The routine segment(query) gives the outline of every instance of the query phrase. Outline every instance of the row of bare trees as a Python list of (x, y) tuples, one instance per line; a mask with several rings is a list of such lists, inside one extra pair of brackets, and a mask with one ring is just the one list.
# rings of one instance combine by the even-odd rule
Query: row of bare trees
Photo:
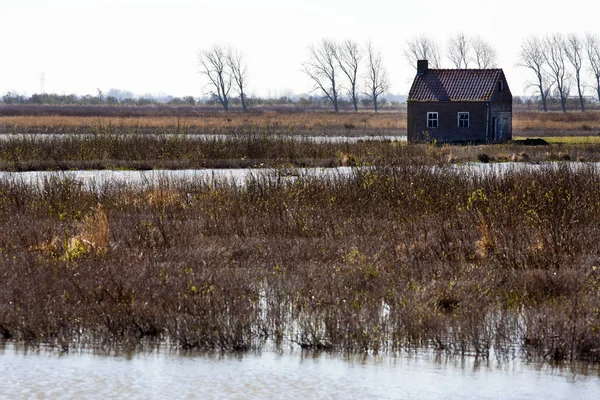
[(240, 98), (243, 111), (247, 111), (247, 96), (245, 92), (247, 85), (247, 64), (245, 63), (243, 53), (230, 46), (224, 47), (217, 45), (208, 50), (202, 50), (199, 56), (200, 72), (208, 78), (207, 93), (221, 104), (226, 112), (229, 108), (229, 103), (232, 88)]
[[(527, 85), (539, 94), (544, 111), (548, 111), (548, 97), (553, 96), (559, 100), (563, 111), (567, 109), (567, 100), (574, 86), (577, 91), (581, 110), (585, 111), (585, 90), (590, 87), (594, 88), (600, 101), (600, 38), (593, 34), (580, 35), (556, 33), (545, 37), (530, 36), (524, 40), (520, 49), (518, 65), (532, 71), (536, 78)], [(332, 104), (335, 112), (339, 112), (339, 101), (342, 96), (348, 96), (356, 112), (361, 97), (368, 98), (377, 112), (380, 98), (390, 87), (381, 54), (369, 40), (364, 47), (351, 40), (339, 42), (327, 39), (308, 46), (308, 58), (302, 65), (302, 69), (313, 85), (313, 91), (320, 93)], [(404, 55), (409, 64), (416, 68), (418, 60), (427, 59), (431, 68), (441, 68), (443, 61), (447, 60), (452, 68), (497, 68), (497, 53), (493, 46), (479, 36), (469, 36), (459, 32), (449, 38), (444, 52), (439, 44), (426, 35), (415, 36), (407, 40)], [(239, 96), (243, 110), (247, 110), (247, 67), (242, 53), (230, 46), (217, 46), (200, 52), (200, 71), (208, 79), (207, 92), (227, 110), (232, 92)]]
[[(493, 46), (479, 36), (467, 36), (462, 32), (458, 32), (449, 38), (446, 48), (445, 55), (453, 68), (493, 68), (497, 66), (497, 53)], [(432, 68), (441, 68), (443, 62), (444, 54), (441, 46), (429, 37), (425, 35), (418, 35), (407, 40), (404, 55), (408, 62), (416, 69), (417, 65), (417, 60), (427, 59)]]
[[(309, 59), (302, 64), (303, 72), (307, 75), (313, 84), (313, 90), (322, 93), (333, 105), (335, 112), (339, 112), (339, 99), (344, 92), (349, 96), (355, 111), (358, 111), (359, 98), (362, 93), (372, 102), (374, 111), (378, 111), (379, 103), (379, 98), (389, 87), (386, 71), (383, 66), (381, 54), (369, 40), (364, 48), (352, 40), (346, 40), (340, 43), (323, 38), (318, 44), (309, 45)], [(361, 78), (364, 82), (361, 86)]]
[[(319, 92), (332, 103), (335, 111), (339, 112), (339, 102), (340, 96), (347, 94), (350, 98), (356, 112), (362, 94), (372, 101), (374, 111), (378, 110), (380, 98), (389, 88), (389, 83), (386, 72), (383, 66), (381, 54), (369, 41), (364, 48), (353, 41), (349, 40), (339, 43), (324, 39), (317, 44), (309, 46), (309, 59), (301, 65), (304, 71), (314, 85), (313, 90)], [(247, 66), (242, 53), (230, 46), (225, 47), (216, 45), (210, 49), (201, 51), (199, 55), (200, 72), (207, 78), (206, 93), (223, 106), (224, 110), (228, 110), (232, 91), (238, 95), (241, 101), (243, 111), (247, 111)]]
[(535, 75), (535, 81), (530, 84), (540, 96), (544, 110), (547, 111), (547, 101), (552, 91), (560, 101), (562, 111), (566, 111), (567, 99), (570, 94), (573, 84), (577, 90), (581, 111), (585, 111), (584, 91), (587, 85), (584, 79), (586, 70), (590, 71), (593, 78), (593, 86), (600, 100), (600, 40), (598, 36), (589, 33), (582, 37), (574, 33), (566, 35), (555, 33), (543, 38), (532, 36), (523, 41), (519, 55), (519, 66), (530, 69)]

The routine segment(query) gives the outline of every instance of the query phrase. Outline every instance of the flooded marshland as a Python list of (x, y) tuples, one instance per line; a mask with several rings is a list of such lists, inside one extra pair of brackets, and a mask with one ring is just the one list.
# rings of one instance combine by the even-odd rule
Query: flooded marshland
[[(59, 173), (5, 173), (0, 179), (0, 340), (52, 348), (64, 355), (7, 348), (0, 357), (9, 385), (1, 386), (3, 396), (60, 397), (63, 392), (121, 393), (143, 397), (146, 392), (205, 397), (245, 397), (409, 398), (496, 397), (527, 398), (540, 394), (545, 398), (591, 398), (598, 388), (597, 364), (600, 359), (600, 272), (597, 262), (600, 258), (600, 175), (594, 163), (527, 163), (368, 168), (184, 171), (78, 171)], [(94, 356), (98, 347), (115, 353), (132, 348), (132, 357)], [(169, 348), (147, 353), (144, 342), (169, 343)]]

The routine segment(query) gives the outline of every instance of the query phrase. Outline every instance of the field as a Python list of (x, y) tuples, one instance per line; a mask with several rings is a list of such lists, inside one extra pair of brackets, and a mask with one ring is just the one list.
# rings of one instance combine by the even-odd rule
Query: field
[[(108, 128), (125, 132), (156, 133), (178, 126), (186, 129), (186, 133), (235, 133), (241, 129), (254, 128), (269, 131), (280, 131), (318, 135), (404, 135), (406, 128), (406, 113), (402, 108), (397, 111), (348, 113), (337, 114), (319, 111), (309, 112), (299, 110), (275, 109), (268, 111), (255, 111), (247, 113), (232, 112), (226, 113), (212, 109), (188, 107), (100, 107), (14, 106), (0, 106), (0, 133), (88, 133)], [(600, 111), (562, 113), (558, 112), (545, 113), (515, 109), (513, 123), (514, 135), (527, 137), (542, 136), (597, 136), (600, 132)]]
[[(600, 161), (600, 141), (597, 136), (579, 137), (565, 127), (599, 126), (594, 112), (575, 122), (558, 115), (523, 114), (514, 119), (542, 130), (549, 145), (529, 147), (522, 142), (493, 146), (407, 145), (399, 142), (362, 140), (352, 143), (317, 141), (306, 137), (350, 131), (363, 134), (402, 134), (403, 116), (392, 114), (216, 114), (211, 118), (166, 116), (112, 117), (16, 115), (0, 117), (4, 132), (40, 134), (14, 136), (0, 141), (0, 164), (4, 170), (62, 170), (76, 168), (134, 168), (271, 167), (243, 184), (225, 180), (163, 180), (137, 185), (113, 182), (100, 186), (87, 186), (58, 174), (37, 184), (26, 184), (15, 174), (0, 178), (0, 339), (67, 349), (80, 346), (140, 348), (158, 342), (185, 349), (236, 351), (259, 349), (265, 344), (322, 351), (355, 352), (396, 352), (431, 349), (452, 354), (490, 355), (561, 360), (600, 361), (600, 170), (589, 161)], [(530, 162), (575, 160), (489, 174), (466, 173), (455, 164), (470, 161)], [(293, 170), (297, 166), (339, 166), (355, 166), (350, 175), (310, 176)], [(188, 137), (197, 133), (225, 133), (224, 137), (198, 140)], [(49, 138), (40, 133), (78, 133)]]

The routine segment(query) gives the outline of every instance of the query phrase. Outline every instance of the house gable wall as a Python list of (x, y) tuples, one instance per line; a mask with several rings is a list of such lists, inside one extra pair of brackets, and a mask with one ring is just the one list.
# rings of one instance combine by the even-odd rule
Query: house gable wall
[[(503, 142), (512, 139), (512, 104), (513, 100), (512, 95), (503, 72), (499, 79), (503, 80), (504, 87), (504, 91), (499, 91), (498, 88), (499, 83), (496, 84), (496, 88), (492, 96), (490, 104), (490, 133), (494, 127), (491, 125), (495, 117), (497, 119), (497, 123), (496, 127), (497, 131), (493, 142)], [(490, 136), (490, 141), (492, 140), (492, 136)]]

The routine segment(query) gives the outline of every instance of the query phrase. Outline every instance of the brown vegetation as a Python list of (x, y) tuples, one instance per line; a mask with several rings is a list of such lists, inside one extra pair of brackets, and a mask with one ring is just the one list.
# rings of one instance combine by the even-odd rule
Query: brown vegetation
[[(234, 133), (239, 129), (253, 128), (274, 131), (284, 131), (290, 133), (309, 133), (313, 135), (364, 135), (381, 134), (402, 135), (406, 134), (406, 115), (404, 111), (388, 111), (376, 113), (341, 113), (317, 112), (256, 111), (247, 113), (228, 113), (205, 110), (191, 107), (183, 108), (79, 107), (84, 111), (77, 113), (78, 107), (72, 112), (63, 112), (64, 107), (39, 106), (46, 111), (35, 112), (36, 106), (20, 106), (13, 110), (6, 107), (0, 110), (0, 132), (7, 133), (88, 133), (100, 131), (109, 127), (116, 131), (146, 133), (155, 133), (177, 127), (185, 128), (188, 133)], [(516, 136), (597, 135), (600, 131), (600, 111), (561, 113), (563, 112), (533, 112), (516, 109), (513, 118), (513, 129)], [(14, 111), (22, 108), (22, 112)]]
[(387, 134), (400, 135), (406, 131), (406, 117), (404, 113), (348, 113), (338, 114), (323, 112), (280, 112), (274, 111), (242, 113), (204, 112), (178, 114), (174, 112), (170, 114), (148, 112), (138, 116), (104, 115), (100, 109), (98, 114), (82, 115), (62, 115), (58, 111), (47, 114), (35, 115), (25, 114), (0, 116), (0, 132), (7, 133), (90, 133), (104, 130), (109, 127), (114, 130), (129, 132), (135, 131), (141, 133), (155, 133), (177, 127), (185, 128), (188, 133), (217, 133), (224, 134), (235, 132), (239, 129), (258, 128), (269, 131), (279, 131), (293, 133), (301, 132), (316, 135), (344, 135)]
[(549, 145), (545, 140), (517, 140), (509, 144), (459, 146), (430, 144), (408, 145), (404, 142), (375, 140), (341, 141), (315, 140), (300, 134), (292, 135), (282, 131), (271, 132), (254, 128), (239, 129), (235, 134), (216, 136), (187, 135), (178, 128), (155, 135), (147, 135), (114, 133), (108, 128), (101, 134), (48, 136), (42, 135), (23, 135), (5, 136), (0, 143), (0, 170), (16, 171), (90, 169), (175, 169), (269, 167), (326, 167), (349, 166), (430, 165), (442, 165), (477, 161), (494, 162), (600, 161), (600, 141), (593, 137), (588, 140), (574, 140), (570, 138), (553, 138)]
[(179, 348), (247, 350), (270, 340), (280, 346), (347, 351), (397, 351), (416, 348), (432, 348), (453, 353), (474, 353), (486, 356), (492, 346), (501, 354), (515, 351), (541, 358), (600, 360), (600, 271), (599, 267), (600, 175), (592, 166), (575, 169), (565, 165), (499, 175), (469, 175), (452, 168), (406, 167), (357, 171), (350, 177), (310, 178), (257, 175), (242, 187), (229, 182), (166, 181), (150, 186), (110, 185), (87, 188), (72, 180), (50, 179), (37, 186), (24, 185), (17, 180), (0, 180), (0, 335), (6, 340), (51, 344), (64, 348), (80, 345), (141, 345), (146, 339), (165, 340)]

